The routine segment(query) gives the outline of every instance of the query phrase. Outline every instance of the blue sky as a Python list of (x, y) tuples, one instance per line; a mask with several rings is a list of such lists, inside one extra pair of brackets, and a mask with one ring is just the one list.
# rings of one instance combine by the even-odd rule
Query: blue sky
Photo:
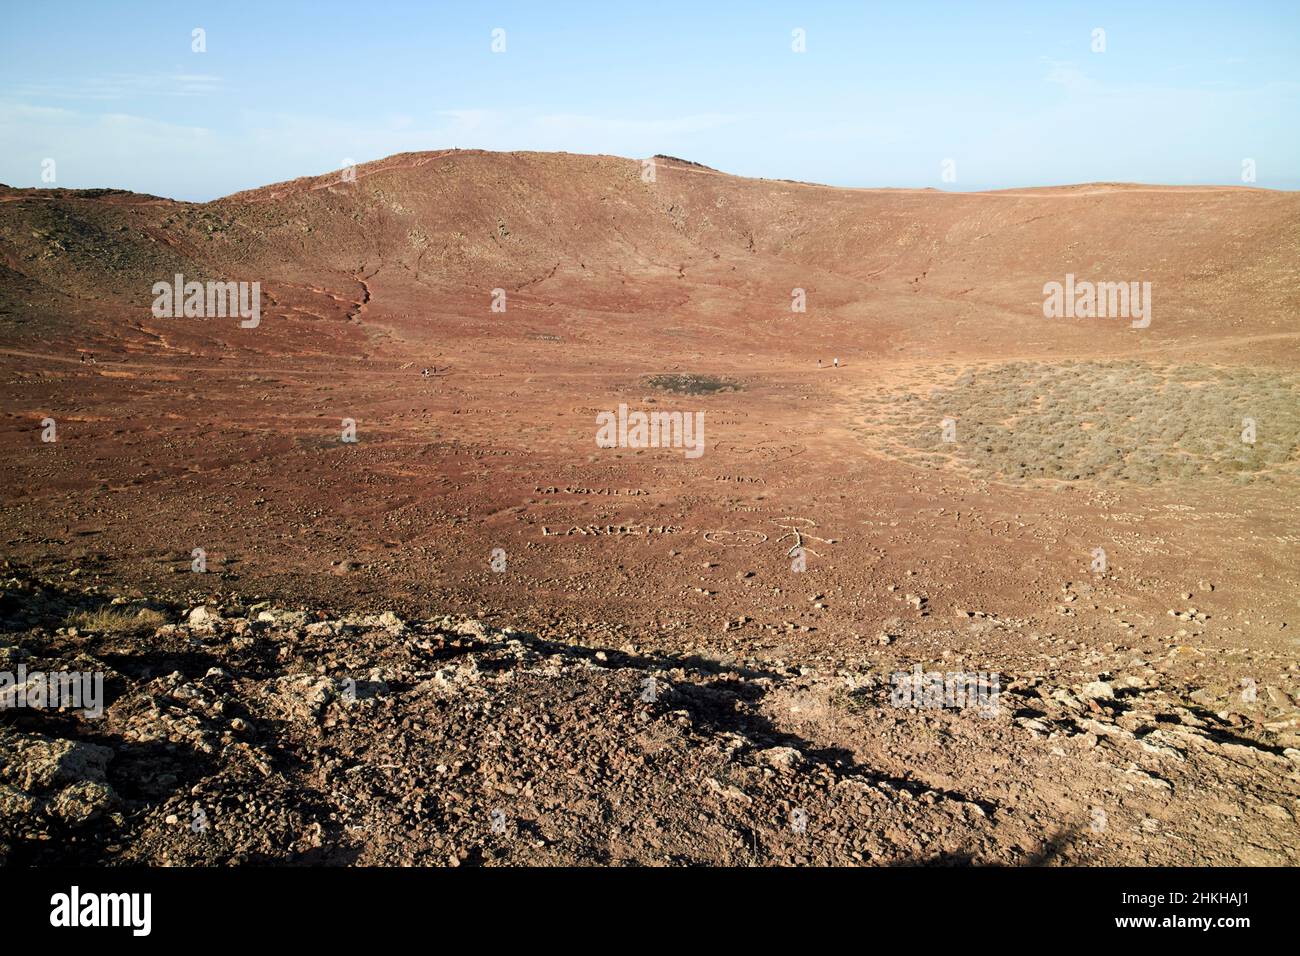
[[(53, 158), (59, 187), (114, 186), (196, 201), (407, 150), (469, 147), (680, 156), (738, 174), (861, 186), (926, 186), (974, 189), (1096, 181), (1240, 184), (1243, 159), (1254, 159), (1258, 186), (1300, 190), (1300, 3), (1290, 0), (1221, 2), (757, 2), (440, 3), (314, 2), (7, 3), (0, 35), (0, 183), (41, 186), (42, 161)], [(206, 30), (206, 53), (191, 51), (195, 27)], [(493, 29), (505, 30), (505, 53), (491, 52)], [(791, 50), (795, 28), (806, 30), (806, 53)], [(1095, 28), (1105, 30), (1105, 53), (1092, 52)], [(941, 179), (946, 159), (953, 159), (954, 183)]]

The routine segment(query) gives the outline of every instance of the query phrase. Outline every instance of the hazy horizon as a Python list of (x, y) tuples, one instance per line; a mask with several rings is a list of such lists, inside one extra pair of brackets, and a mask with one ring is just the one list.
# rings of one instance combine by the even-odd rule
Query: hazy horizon
[[(688, 157), (657, 154), (654, 158), (685, 161), (723, 175), (777, 183), (791, 183), (818, 188), (870, 191), (890, 191), (905, 192), (926, 190), (940, 193), (967, 194), (1057, 189), (1093, 186), (1113, 186), (1140, 189), (1194, 190), (1198, 189), (1243, 189), (1282, 192), (1294, 192), (1300, 189), (1238, 183), (1198, 183), (1176, 184), (1130, 181), (1103, 180), (1053, 183), (1037, 183), (1026, 186), (998, 186), (983, 188), (960, 188), (948, 184), (933, 186), (845, 185), (777, 176), (748, 176), (700, 163)], [(470, 147), (447, 146), (420, 150), (408, 150), (356, 163), (357, 169), (405, 154), (460, 152), (476, 152), (499, 155), (517, 154), (566, 155), (577, 157), (608, 157), (636, 162), (652, 157), (618, 156), (614, 154), (577, 152), (569, 150), (499, 150)], [(174, 201), (200, 203), (216, 201), (238, 194), (329, 174), (337, 170), (325, 169), (271, 182), (255, 184), (208, 199), (192, 200), (148, 190), (129, 189), (125, 191)], [(18, 188), (79, 190), (84, 189), (124, 189), (116, 186), (68, 186), (38, 182), (26, 186), (0, 181), (0, 185)]]

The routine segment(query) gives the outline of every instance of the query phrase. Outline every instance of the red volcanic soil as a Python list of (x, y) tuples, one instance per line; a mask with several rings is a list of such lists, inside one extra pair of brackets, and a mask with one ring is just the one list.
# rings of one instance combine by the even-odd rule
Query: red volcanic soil
[[(517, 672), (527, 685), (472, 690), (554, 725), (547, 734), (526, 723), (516, 760), (549, 753), (548, 771), (510, 783), (510, 839), (492, 826), (501, 762), (419, 780), (420, 810), (363, 813), (346, 826), (278, 795), (296, 836), (235, 838), (240, 807), (227, 805), (228, 842), (187, 843), (185, 795), (118, 783), (115, 798), (149, 808), (123, 857), (99, 846), (92, 858), (402, 862), (853, 862), (1298, 863), (1300, 552), (1300, 196), (1263, 190), (1099, 184), (980, 193), (850, 189), (740, 178), (663, 157), (647, 182), (640, 161), (603, 156), (455, 151), (411, 154), (194, 205), (115, 191), (0, 190), (0, 388), (7, 641), (51, 660), (141, 654), (156, 640), (181, 684), (204, 681), (208, 667), (185, 661), (185, 625), (130, 643), (50, 616), (110, 598), (175, 615), (205, 602), (282, 648), (254, 662), (217, 640), (226, 624), (193, 634), (237, 685), (199, 690), (246, 706), (245, 720), (325, 775), (313, 785), (328, 805), (328, 747), (361, 765), (417, 774), (413, 753), (365, 751), (374, 730), (314, 710), (305, 728), (279, 729), (267, 682), (302, 673), (400, 672), (363, 716), (434, 748), (479, 752), (465, 695), (430, 691), (419, 667), (391, 661), (396, 643), (425, 640), (480, 667)], [(260, 282), (261, 324), (241, 329), (238, 318), (155, 318), (153, 284), (185, 279)], [(1044, 284), (1076, 280), (1150, 283), (1151, 324), (1135, 329), (1128, 318), (1044, 318)], [(893, 707), (890, 674), (926, 670), (1000, 675), (998, 712)], [(705, 449), (597, 447), (597, 415), (619, 409), (703, 414)], [(378, 637), (257, 620), (258, 601), (332, 620), (393, 610), (412, 627)], [(559, 756), (578, 737), (645, 758), (616, 782), (577, 784)], [(174, 691), (159, 669), (120, 667), (119, 713)], [(582, 823), (622, 805), (667, 820), (658, 840), (630, 821), (612, 837)], [(127, 732), (20, 727), (26, 733), (100, 741), (121, 765)], [(486, 636), (508, 626), (541, 643), (502, 662)], [(338, 847), (368, 826), (370, 856), (329, 856), (313, 823)], [(636, 708), (644, 681), (657, 673), (680, 696)], [(215, 793), (237, 786), (225, 755), (201, 780)], [(443, 614), (481, 621), (461, 646)], [(47, 861), (21, 833), (9, 841), (17, 858)], [(237, 743), (218, 725), (209, 744), (222, 756)], [(194, 548), (206, 552), (207, 574), (190, 573)], [(785, 819), (806, 807), (806, 833)]]

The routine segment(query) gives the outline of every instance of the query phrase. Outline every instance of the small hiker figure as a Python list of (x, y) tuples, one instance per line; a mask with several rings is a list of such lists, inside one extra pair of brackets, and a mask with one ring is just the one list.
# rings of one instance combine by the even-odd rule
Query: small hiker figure
[(822, 360), (819, 358), (817, 361), (817, 367), (820, 368), (822, 367)]
[(834, 367), (837, 368), (839, 367), (839, 361), (837, 357), (834, 360)]
[(427, 378), (430, 374), (430, 369), (426, 367), (422, 369), (421, 375)]

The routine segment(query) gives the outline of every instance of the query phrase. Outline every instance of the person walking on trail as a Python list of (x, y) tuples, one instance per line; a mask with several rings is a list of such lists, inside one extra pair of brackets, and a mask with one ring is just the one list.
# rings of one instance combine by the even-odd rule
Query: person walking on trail
[(833, 361), (834, 361), (834, 367), (837, 368), (839, 367), (839, 361), (837, 356)]

